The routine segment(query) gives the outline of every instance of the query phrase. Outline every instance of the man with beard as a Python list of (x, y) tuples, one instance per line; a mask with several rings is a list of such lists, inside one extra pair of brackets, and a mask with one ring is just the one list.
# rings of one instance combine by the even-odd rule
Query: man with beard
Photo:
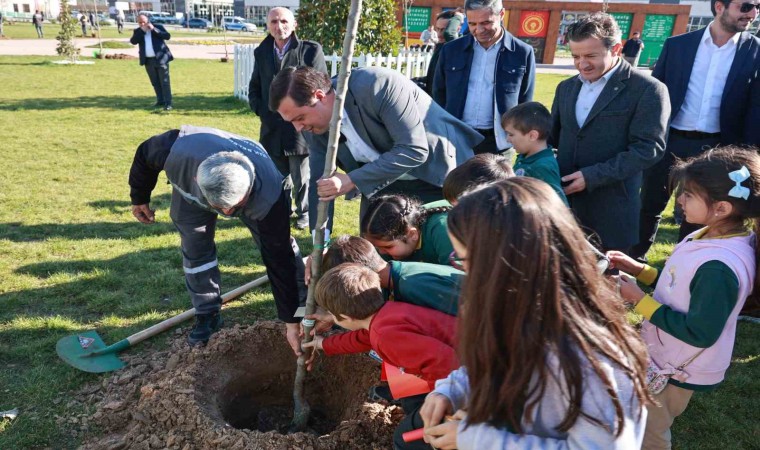
[[(710, 0), (715, 20), (704, 29), (669, 38), (666, 42), (652, 75), (668, 87), (671, 106), (670, 127), (664, 158), (646, 171), (641, 193), (642, 200), (639, 243), (632, 248), (631, 256), (643, 259), (655, 239), (662, 212), (669, 201), (668, 176), (676, 158), (685, 159), (699, 154), (718, 145), (741, 145), (760, 146), (760, 40), (747, 31), (758, 15), (760, 4), (757, 0)], [(684, 221), (681, 226), (679, 240), (700, 227)]]

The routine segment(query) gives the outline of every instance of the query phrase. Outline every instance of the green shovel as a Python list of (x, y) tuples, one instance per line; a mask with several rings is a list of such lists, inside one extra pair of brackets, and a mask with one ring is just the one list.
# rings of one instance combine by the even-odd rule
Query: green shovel
[[(60, 358), (70, 365), (80, 370), (93, 373), (107, 372), (117, 370), (125, 366), (124, 362), (118, 358), (117, 353), (171, 328), (195, 315), (195, 308), (186, 311), (134, 334), (108, 347), (95, 330), (88, 331), (62, 338), (57, 342), (56, 350)], [(222, 303), (225, 303), (256, 287), (261, 286), (269, 281), (266, 275), (222, 295)]]

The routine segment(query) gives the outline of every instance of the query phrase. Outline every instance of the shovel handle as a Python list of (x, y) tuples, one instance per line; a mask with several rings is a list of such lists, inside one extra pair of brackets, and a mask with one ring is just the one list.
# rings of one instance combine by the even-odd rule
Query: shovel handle
[[(147, 339), (191, 318), (195, 316), (195, 309), (192, 308), (177, 315), (167, 319), (152, 326), (136, 333), (126, 338), (130, 346), (134, 345)], [(256, 287), (260, 286), (268, 282), (268, 277), (265, 275), (257, 279), (226, 293), (222, 297), (222, 303), (225, 303)]]

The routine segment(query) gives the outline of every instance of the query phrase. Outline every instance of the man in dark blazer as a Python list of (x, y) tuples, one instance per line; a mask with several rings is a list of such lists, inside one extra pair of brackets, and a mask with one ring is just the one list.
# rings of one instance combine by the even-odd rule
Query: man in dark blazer
[(466, 0), (465, 5), (466, 18), (470, 26), (470, 33), (443, 46), (437, 63), (433, 86), (433, 98), (449, 113), (474, 128), (486, 138), (476, 149), (475, 153), (501, 153), (513, 148), (500, 124), (500, 117), (515, 105), (532, 100), (535, 82), (535, 59), (532, 47), (513, 36), (502, 26), (504, 11), (501, 0)]
[(269, 34), (254, 51), (255, 65), (249, 85), (249, 102), (251, 110), (261, 118), (260, 142), (267, 151), (279, 170), (286, 177), (285, 190), (295, 192), (296, 229), (306, 229), (309, 224), (309, 201), (308, 190), (310, 174), (308, 155), (308, 147), (301, 133), (296, 131), (292, 124), (283, 120), (278, 113), (269, 109), (269, 87), (276, 74), (285, 67), (310, 66), (321, 72), (327, 73), (324, 55), (320, 44), (310, 41), (298, 39), (295, 33), (296, 22), (291, 10), (281, 7), (277, 7), (270, 10), (267, 17), (267, 26)]
[[(670, 126), (665, 155), (662, 160), (646, 172), (641, 194), (642, 202), (639, 243), (632, 249), (632, 256), (643, 259), (655, 239), (661, 216), (669, 200), (668, 177), (676, 158), (685, 159), (699, 154), (718, 145), (741, 145), (760, 146), (760, 40), (746, 31), (758, 15), (757, 3), (722, 0), (712, 0), (712, 7), (715, 18), (706, 28), (670, 38), (666, 41), (652, 75), (668, 87), (671, 106)], [(699, 227), (684, 221), (681, 225), (679, 240)]]
[(639, 192), (643, 171), (655, 163), (663, 154), (667, 122), (670, 112), (666, 87), (658, 81), (634, 69), (621, 58), (621, 32), (613, 17), (603, 13), (595, 13), (569, 26), (567, 33), (569, 44), (579, 75), (561, 82), (557, 88), (552, 108), (553, 128), (550, 143), (557, 148), (557, 157), (565, 193), (580, 224), (598, 235), (605, 250), (626, 250), (638, 241)]
[[(355, 195), (357, 190), (362, 194), (362, 206), (366, 205), (366, 199), (376, 195), (403, 193), (417, 197), (425, 203), (443, 198), (441, 187), (445, 176), (458, 165), (473, 156), (472, 148), (483, 139), (478, 133), (445, 111), (409, 79), (395, 71), (382, 68), (353, 69), (348, 82), (337, 160), (344, 173), (334, 173), (332, 177), (316, 180), (312, 177), (310, 192), (310, 228), (315, 227), (317, 200), (328, 201), (345, 194)], [(277, 111), (298, 130), (302, 130), (310, 147), (311, 173), (323, 173), (327, 148), (328, 133), (336, 94), (333, 83), (327, 75), (307, 67), (282, 69), (272, 83), (270, 91), (270, 108)]]
[(147, 15), (141, 14), (137, 18), (139, 27), (134, 30), (129, 43), (139, 46), (139, 55), (140, 65), (145, 66), (148, 75), (155, 92), (156, 100), (154, 107), (162, 107), (167, 111), (172, 111), (172, 96), (168, 63), (174, 59), (165, 41), (170, 39), (170, 35), (162, 25), (151, 23)]

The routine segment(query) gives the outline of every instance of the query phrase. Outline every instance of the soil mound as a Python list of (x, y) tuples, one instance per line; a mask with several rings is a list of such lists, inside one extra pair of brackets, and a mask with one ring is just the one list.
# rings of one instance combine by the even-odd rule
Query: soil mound
[(84, 449), (148, 449), (152, 448), (195, 449), (391, 449), (393, 429), (403, 414), (400, 408), (381, 403), (368, 403), (367, 388), (378, 382), (380, 365), (366, 355), (349, 355), (326, 358), (322, 355), (307, 379), (306, 397), (311, 407), (310, 424), (305, 432), (286, 434), (293, 412), (292, 389), (295, 372), (295, 358), (284, 338), (284, 325), (272, 322), (260, 322), (248, 327), (236, 326), (216, 334), (206, 347), (189, 348), (183, 334), (176, 334), (170, 350), (143, 357), (127, 357), (129, 366), (104, 382), (105, 393), (89, 421), (106, 433), (105, 437), (85, 444)]

